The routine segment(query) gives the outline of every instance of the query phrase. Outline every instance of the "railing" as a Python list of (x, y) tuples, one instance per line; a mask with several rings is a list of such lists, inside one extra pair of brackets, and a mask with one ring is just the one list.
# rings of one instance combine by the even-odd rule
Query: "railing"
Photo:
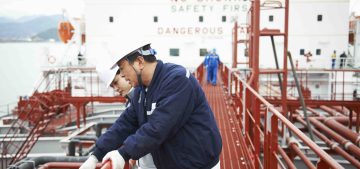
[(203, 77), (204, 73), (204, 67), (203, 63), (201, 64), (197, 67), (196, 72), (193, 73), (195, 73), (195, 77), (199, 80), (197, 81), (201, 81)]
[[(306, 166), (310, 168), (334, 168), (339, 169), (343, 168), (342, 166), (300, 130), (263, 97), (249, 85), (247, 83), (244, 79), (240, 77), (240, 74), (222, 65), (220, 68), (222, 79), (234, 104), (232, 104), (233, 108), (236, 112), (237, 118), (241, 121), (240, 128), (242, 129), (245, 141), (253, 157), (253, 161), (255, 168), (294, 168), (294, 156), (289, 157), (281, 147), (278, 142), (279, 138), (280, 130), (279, 126), (283, 125), (297, 138), (286, 135), (286, 140), (288, 144), (288, 148), (296, 155), (300, 157)], [(319, 159), (316, 166), (314, 166), (307, 156), (300, 150), (300, 143), (296, 140), (301, 140), (305, 145), (319, 157)], [(264, 111), (260, 113), (260, 107)]]
[[(69, 162), (50, 162), (41, 166), (39, 169), (78, 169), (82, 164), (83, 163)], [(96, 169), (111, 169), (111, 166), (101, 165), (103, 164), (99, 163), (96, 165)], [(124, 167), (124, 169), (128, 169), (133, 168), (131, 167), (133, 166), (128, 163), (126, 163)]]
[(9, 114), (12, 112), (10, 112), (12, 108), (16, 105), (16, 102), (12, 102), (14, 103), (11, 103), (0, 105), (0, 117), (5, 116), (11, 115)]
[[(86, 119), (85, 105), (90, 102), (96, 101), (101, 102), (125, 102), (125, 98), (113, 97), (98, 97), (99, 91), (97, 95), (91, 93), (91, 97), (70, 97), (71, 88), (68, 77), (70, 76), (67, 71), (76, 71), (70, 68), (69, 68), (64, 70), (50, 71), (46, 72), (45, 77), (41, 78), (32, 96), (26, 97), (21, 97), (13, 113), (19, 117), (9, 122), (11, 126), (4, 136), (0, 141), (0, 168), (4, 168), (10, 164), (11, 165), (26, 157), (39, 138), (46, 130), (51, 131), (56, 131), (49, 128), (47, 128), (49, 123), (59, 123), (65, 125), (66, 115), (59, 116), (55, 120), (54, 116), (66, 113), (71, 117), (71, 113), (67, 113), (67, 108), (68, 110), (70, 104), (74, 105), (77, 109), (76, 113), (77, 117), (76, 120), (78, 128), (80, 125), (80, 112), (82, 113), (84, 126), (85, 125)], [(21, 134), (26, 134), (23, 141), (15, 141)], [(83, 70), (90, 73), (92, 79), (93, 68)], [(53, 127), (57, 127), (52, 125), (51, 125)]]
[[(304, 97), (307, 100), (315, 100), (338, 101), (350, 101), (355, 100), (360, 97), (359, 93), (355, 97), (354, 94), (354, 90), (357, 89), (359, 90), (356, 92), (360, 92), (360, 70), (352, 69), (321, 69), (315, 70), (297, 69), (297, 74)], [(278, 78), (278, 70), (272, 69), (262, 69), (260, 75), (260, 84), (261, 84), (259, 93), (263, 96), (267, 98), (276, 98), (281, 99), (281, 95)], [(288, 72), (288, 78), (287, 89), (288, 95), (289, 93), (288, 99), (292, 99), (297, 100), (299, 96), (297, 90), (294, 79), (292, 75), (292, 72)], [(245, 69), (243, 70), (239, 70), (241, 74), (245, 74), (249, 72), (249, 69)], [(291, 95), (294, 98), (290, 98)]]

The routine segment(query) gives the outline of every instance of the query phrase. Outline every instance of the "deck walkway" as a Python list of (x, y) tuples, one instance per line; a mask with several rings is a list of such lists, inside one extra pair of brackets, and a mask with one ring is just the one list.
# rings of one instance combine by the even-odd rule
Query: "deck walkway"
[(220, 132), (222, 137), (223, 145), (220, 160), (221, 169), (247, 169), (254, 168), (252, 164), (251, 159), (244, 150), (246, 146), (245, 141), (241, 132), (240, 123), (237, 119), (234, 112), (228, 105), (228, 100), (224, 90), (222, 81), (219, 72), (218, 75), (218, 79), (216, 87), (206, 82), (206, 73), (205, 73), (201, 82), (200, 82), (204, 91), (208, 101), (215, 115)]

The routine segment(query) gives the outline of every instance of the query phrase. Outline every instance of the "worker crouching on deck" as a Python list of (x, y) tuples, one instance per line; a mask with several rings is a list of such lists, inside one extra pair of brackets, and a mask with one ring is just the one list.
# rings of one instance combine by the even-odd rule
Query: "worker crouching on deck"
[(122, 169), (126, 161), (130, 159), (136, 160), (146, 155), (151, 156), (157, 169), (210, 169), (215, 166), (219, 169), (219, 157), (222, 146), (221, 137), (212, 111), (205, 97), (203, 90), (194, 76), (187, 70), (181, 66), (156, 60), (155, 51), (146, 43), (141, 43), (127, 49), (122, 49), (119, 43), (119, 51), (121, 50), (124, 54), (118, 55), (114, 67), (119, 66), (120, 71), (120, 75), (124, 77), (135, 87), (133, 100), (130, 105), (110, 128), (97, 140), (95, 150), (93, 154), (90, 158), (105, 162), (110, 161), (114, 169)]

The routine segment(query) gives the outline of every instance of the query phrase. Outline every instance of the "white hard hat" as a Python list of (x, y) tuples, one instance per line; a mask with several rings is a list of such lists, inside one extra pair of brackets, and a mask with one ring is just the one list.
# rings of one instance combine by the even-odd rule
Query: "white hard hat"
[(137, 51), (138, 52), (144, 56), (149, 55), (154, 55), (157, 53), (152, 49), (146, 50), (142, 50), (142, 46), (143, 47), (147, 45), (150, 45), (151, 43), (143, 41), (144, 40), (137, 40), (141, 38), (135, 38), (134, 42), (130, 42), (125, 44), (113, 42), (110, 42), (108, 45), (110, 49), (110, 55), (112, 55), (112, 66), (109, 68), (113, 69), (117, 66), (117, 62), (124, 58), (130, 54)]
[(110, 69), (107, 67), (103, 69), (97, 69), (98, 75), (101, 81), (105, 83), (106, 87), (110, 87), (111, 84), (114, 79), (117, 72), (118, 71), (118, 67), (116, 65), (116, 68), (112, 69)]
[(112, 65), (112, 61), (111, 52), (105, 42), (98, 42), (100, 43), (96, 43), (88, 44), (88, 54), (91, 59), (93, 64), (96, 66), (96, 70), (98, 73), (99, 78), (104, 84), (105, 82), (106, 87), (110, 87), (110, 85), (115, 77), (117, 70), (118, 72), (118, 66), (114, 69), (112, 69), (108, 68)]

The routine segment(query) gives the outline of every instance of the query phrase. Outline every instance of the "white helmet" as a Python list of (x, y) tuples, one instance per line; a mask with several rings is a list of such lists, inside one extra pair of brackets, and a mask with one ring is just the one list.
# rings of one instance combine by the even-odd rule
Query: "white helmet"
[(110, 67), (112, 63), (111, 52), (106, 44), (107, 43), (94, 43), (89, 45), (88, 44), (89, 49), (88, 53), (93, 63), (96, 67), (96, 72), (97, 70), (99, 78), (104, 84), (105, 82), (106, 87), (110, 87), (111, 84), (115, 77), (117, 70), (118, 72), (118, 67), (117, 67), (113, 69), (108, 68)]
[(156, 54), (155, 50), (154, 50), (150, 48), (149, 50), (142, 50), (142, 46), (143, 47), (147, 45), (151, 45), (149, 44), (151, 43), (140, 40), (137, 40), (140, 38), (133, 38), (135, 39), (134, 42), (129, 41), (128, 43), (124, 44), (122, 43), (110, 42), (108, 45), (110, 49), (110, 54), (112, 57), (112, 66), (109, 68), (113, 69), (116, 68), (117, 64), (117, 62), (124, 58), (130, 54), (136, 51), (143, 55), (143, 56), (150, 55), (154, 55)]
[(112, 69), (109, 69), (109, 67), (99, 68), (97, 66), (97, 69), (98, 75), (101, 81), (105, 83), (106, 87), (110, 87), (111, 84), (115, 77), (118, 70), (118, 69), (117, 65), (116, 68)]

